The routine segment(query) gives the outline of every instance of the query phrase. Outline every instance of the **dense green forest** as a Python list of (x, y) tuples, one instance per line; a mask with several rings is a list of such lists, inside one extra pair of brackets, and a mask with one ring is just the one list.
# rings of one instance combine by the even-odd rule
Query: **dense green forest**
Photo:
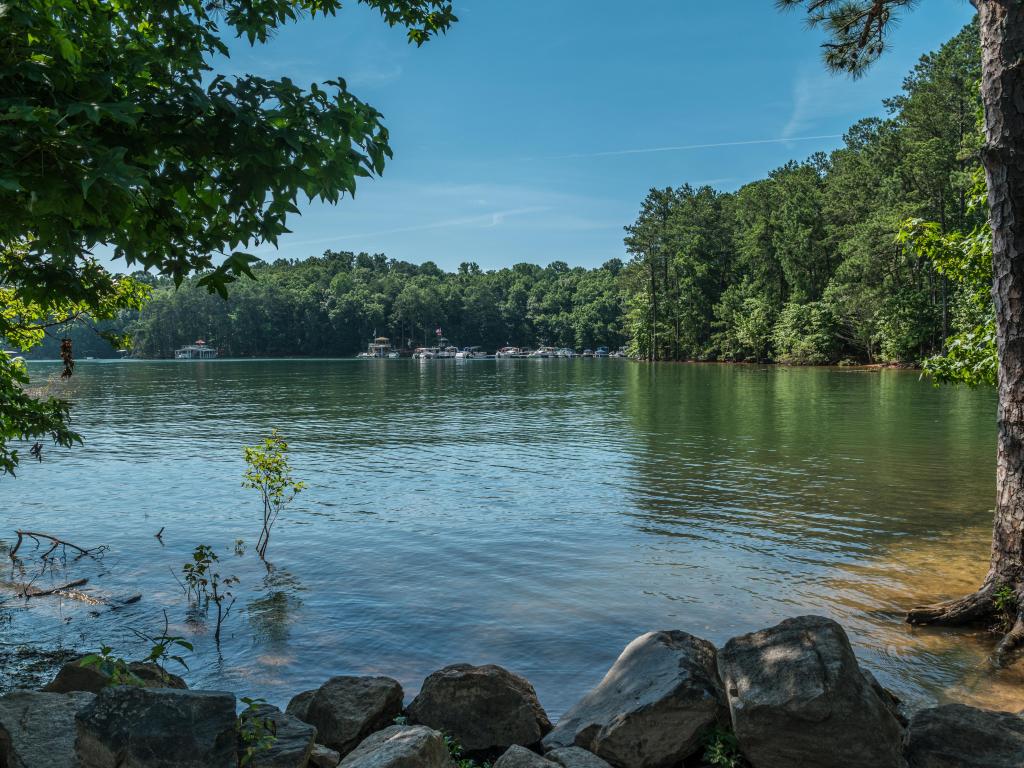
[(896, 240), (902, 221), (915, 218), (938, 222), (942, 231), (971, 228), (968, 196), (977, 163), (980, 60), (977, 30), (972, 24), (934, 54), (925, 56), (905, 80), (902, 94), (885, 102), (890, 117), (862, 119), (845, 134), (845, 146), (829, 155), (817, 154), (802, 163), (792, 162), (729, 195), (706, 187), (651, 190), (625, 241), (633, 258), (624, 272), (626, 326), (638, 353), (659, 358), (773, 359), (781, 362), (826, 363), (847, 357), (869, 361), (914, 362), (940, 350), (948, 334), (974, 319), (963, 317), (966, 300), (941, 277), (929, 259)]
[[(904, 82), (902, 94), (886, 101), (887, 118), (866, 118), (849, 129), (841, 149), (788, 164), (732, 193), (687, 185), (649, 191), (636, 222), (626, 228), (627, 262), (614, 259), (592, 270), (555, 261), (545, 267), (526, 263), (488, 272), (469, 262), (448, 273), (429, 262), (419, 265), (375, 255), (331, 251), (303, 261), (280, 260), (255, 266), (256, 280), (240, 280), (226, 301), (198, 286), (198, 276), (176, 289), (171, 282), (140, 275), (154, 286), (152, 298), (139, 315), (125, 315), (119, 329), (132, 334), (134, 355), (165, 358), (179, 345), (203, 337), (230, 355), (350, 355), (362, 349), (373, 335), (386, 335), (403, 344), (422, 345), (439, 327), (459, 345), (549, 344), (578, 347), (629, 345), (636, 355), (652, 359), (771, 360), (798, 363), (826, 363), (844, 360), (914, 363), (941, 351), (946, 337), (978, 324), (976, 300), (940, 274), (930, 259), (896, 237), (903, 223), (913, 218), (934, 221), (941, 231), (968, 230), (985, 214), (967, 205), (974, 170), (978, 167), (980, 54), (973, 24), (917, 65)], [(112, 351), (89, 331), (79, 327), (73, 331), (78, 356)], [(53, 339), (38, 354), (55, 356)]]
[(542, 268), (528, 263), (486, 273), (473, 264), (462, 264), (456, 273), (446, 273), (432, 263), (416, 265), (375, 255), (330, 251), (319, 257), (296, 262), (282, 260), (257, 268), (255, 280), (236, 283), (227, 302), (202, 290), (159, 288), (133, 328), (136, 352), (144, 356), (168, 356), (173, 348), (196, 338), (205, 338), (232, 355), (348, 355), (364, 348), (375, 334), (391, 336), (393, 342), (417, 346), (434, 339), (437, 327), (460, 345), (482, 345), (493, 349), (508, 343), (545, 342), (578, 346), (623, 343), (620, 288), (621, 262), (615, 259), (598, 269), (569, 268), (563, 261)]

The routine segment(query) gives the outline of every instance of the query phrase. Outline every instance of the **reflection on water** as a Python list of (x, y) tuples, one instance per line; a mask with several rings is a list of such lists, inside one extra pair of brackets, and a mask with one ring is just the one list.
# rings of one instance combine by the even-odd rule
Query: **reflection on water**
[(247, 602), (247, 614), (257, 644), (283, 648), (289, 639), (291, 624), (303, 604), (299, 595), (303, 587), (297, 577), (287, 571), (268, 564), (268, 573), (263, 580), (264, 594)]
[(892, 677), (909, 674), (923, 681), (943, 700), (956, 701), (992, 708), (1019, 711), (1024, 703), (1024, 664), (997, 671), (987, 662), (993, 647), (994, 635), (979, 629), (919, 628), (897, 623), (909, 608), (920, 603), (958, 597), (974, 591), (986, 574), (986, 562), (973, 547), (963, 548), (964, 541), (986, 542), (992, 531), (986, 525), (956, 533), (900, 542), (898, 551), (885, 552), (877, 559), (847, 565), (825, 582), (830, 598), (851, 623), (856, 622), (864, 639), (860, 642), (873, 650), (881, 667)]
[[(398, 677), (412, 694), (426, 673), (454, 661), (501, 663), (529, 677), (554, 717), (597, 681), (627, 641), (649, 629), (681, 628), (718, 642), (805, 611), (832, 615), (849, 628), (860, 658), (887, 684), (912, 703), (957, 699), (1019, 709), (1024, 705), (1019, 672), (990, 673), (983, 663), (992, 641), (982, 634), (913, 630), (901, 622), (907, 606), (972, 589), (984, 571), (993, 492), (994, 400), (992, 393), (935, 388), (909, 373), (703, 365), (641, 365), (618, 360), (506, 361), (218, 361), (202, 363), (83, 363), (76, 375), (76, 417), (88, 444), (24, 467), (16, 481), (0, 481), (3, 533), (27, 524), (112, 549), (102, 564), (75, 564), (104, 593), (144, 592), (140, 603), (93, 617), (70, 601), (51, 600), (15, 614), (7, 635), (66, 647), (93, 648), (102, 641), (128, 653), (138, 642), (129, 628), (162, 626), (165, 607), (174, 629), (188, 634), (183, 596), (171, 576), (197, 543), (211, 543), (220, 551), (222, 568), (242, 579), (219, 655), (208, 630), (199, 632), (188, 678), (193, 685), (227, 687), (278, 703), (336, 673), (381, 673)], [(275, 528), (269, 574), (254, 555), (231, 556), (237, 538), (252, 543), (259, 531), (260, 501), (241, 485), (241, 447), (277, 426), (290, 439), (297, 476), (310, 484)], [(163, 525), (163, 545), (152, 536)]]

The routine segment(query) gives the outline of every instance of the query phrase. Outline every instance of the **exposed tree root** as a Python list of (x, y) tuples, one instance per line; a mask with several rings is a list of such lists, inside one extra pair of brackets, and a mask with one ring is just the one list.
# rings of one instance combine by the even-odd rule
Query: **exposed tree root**
[(1024, 610), (1017, 613), (1013, 626), (1003, 637), (997, 646), (992, 657), (993, 664), (999, 668), (1007, 666), (1015, 660), (1024, 642)]
[[(995, 583), (990, 578), (977, 592), (959, 599), (932, 605), (913, 608), (907, 614), (906, 621), (913, 625), (961, 626), (972, 624), (986, 624), (995, 631), (1005, 628), (1005, 608), (997, 603)], [(1017, 659), (1024, 648), (1024, 599), (1018, 596), (1016, 613), (1012, 626), (1001, 638), (990, 658), (991, 663), (998, 668), (1005, 667)]]
[(934, 625), (957, 626), (981, 622), (991, 619), (996, 611), (994, 601), (994, 586), (986, 585), (976, 592), (963, 598), (927, 606), (915, 607), (908, 612), (906, 620), (911, 625)]

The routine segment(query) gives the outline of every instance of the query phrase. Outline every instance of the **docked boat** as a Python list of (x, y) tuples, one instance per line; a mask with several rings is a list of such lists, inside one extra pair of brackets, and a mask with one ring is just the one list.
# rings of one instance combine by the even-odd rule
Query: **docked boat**
[[(358, 358), (384, 358), (389, 357), (394, 350), (388, 337), (376, 337), (368, 346), (367, 351), (358, 354)], [(398, 356), (396, 351), (395, 356)]]
[(456, 352), (455, 357), (457, 359), (476, 359), (486, 357), (479, 346), (470, 346)]
[(448, 343), (448, 339), (441, 337), (439, 340), (439, 346), (435, 355), (435, 358), (440, 359), (454, 359), (459, 351), (457, 347)]
[(459, 351), (454, 345), (447, 344), (448, 340), (442, 336), (439, 340), (439, 346), (431, 347), (420, 347), (415, 350), (413, 354), (413, 358), (424, 360), (431, 359), (455, 359), (456, 355)]
[(562, 358), (572, 358), (576, 357), (576, 353), (573, 349), (569, 348), (561, 348), (557, 350), (557, 357)]
[(548, 346), (542, 346), (529, 353), (529, 357), (534, 358), (548, 358), (557, 357), (557, 351), (554, 347)]
[(594, 357), (594, 351), (588, 348), (589, 349), (584, 349), (582, 353), (582, 357), (586, 358), (590, 358)]
[(608, 347), (604, 346), (599, 346), (594, 353), (595, 357), (609, 357), (609, 351)]
[(218, 349), (208, 346), (204, 340), (200, 339), (190, 345), (187, 345), (175, 350), (174, 355), (175, 359), (184, 360), (201, 360), (214, 359), (218, 357)]
[(525, 356), (525, 354), (521, 348), (510, 346), (505, 346), (496, 351), (495, 357), (500, 359), (503, 358), (520, 358)]

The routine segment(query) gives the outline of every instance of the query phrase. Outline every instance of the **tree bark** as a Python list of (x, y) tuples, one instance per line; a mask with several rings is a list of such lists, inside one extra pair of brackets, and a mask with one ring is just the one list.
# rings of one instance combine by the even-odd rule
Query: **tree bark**
[(997, 321), (998, 373), (999, 389), (998, 406), (997, 495), (990, 578), (1018, 587), (1021, 580), (1024, 537), (1024, 6), (1017, 0), (988, 0), (979, 3), (983, 64), (982, 94), (985, 110), (986, 144), (984, 154), (993, 237), (994, 297)]
[(649, 358), (652, 361), (657, 361), (657, 295), (656, 276), (653, 249), (649, 257), (650, 292), (651, 298), (651, 307), (650, 342), (651, 346)]
[(1024, 5), (1018, 0), (977, 0), (982, 52), (982, 74), (981, 93), (985, 111), (986, 142), (983, 153), (993, 238), (993, 293), (996, 315), (998, 358), (998, 384), (996, 502), (989, 574), (978, 592), (963, 599), (936, 606), (914, 609), (908, 616), (909, 622), (957, 624), (989, 618), (997, 611), (995, 596), (999, 589), (1014, 591), (1018, 608), (1014, 627), (997, 649), (999, 658), (1024, 639), (1024, 524)]

